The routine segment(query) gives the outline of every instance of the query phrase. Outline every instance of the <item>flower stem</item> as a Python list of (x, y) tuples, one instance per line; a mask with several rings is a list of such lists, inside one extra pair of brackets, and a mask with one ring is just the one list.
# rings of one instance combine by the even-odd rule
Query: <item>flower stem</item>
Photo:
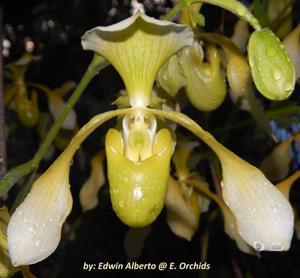
[(181, 2), (180, 2), (174, 6), (163, 18), (165, 20), (171, 20), (175, 15), (179, 13), (184, 6), (185, 5)]
[(261, 30), (262, 27), (260, 25), (258, 21), (250, 11), (245, 6), (245, 5), (236, 0), (188, 0), (190, 4), (198, 2), (205, 3), (217, 6), (227, 10), (241, 18), (249, 23), (254, 29), (255, 30)]
[(74, 106), (85, 89), (94, 76), (108, 65), (108, 62), (98, 55), (94, 55), (94, 57), (87, 70), (82, 78), (80, 82), (67, 102), (64, 109), (52, 127), (49, 131), (45, 139), (36, 153), (33, 159), (29, 161), (17, 166), (13, 168), (4, 175), (0, 181), (0, 196), (1, 196), (23, 177), (29, 174), (34, 170), (38, 168), (39, 164), (47, 150), (55, 138), (60, 128), (66, 117), (70, 111)]

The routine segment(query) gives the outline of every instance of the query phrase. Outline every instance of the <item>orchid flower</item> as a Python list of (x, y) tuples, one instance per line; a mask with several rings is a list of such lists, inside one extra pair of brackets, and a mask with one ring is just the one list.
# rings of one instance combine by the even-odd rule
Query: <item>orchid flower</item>
[[(82, 128), (64, 151), (42, 176), (35, 181), (29, 194), (13, 214), (8, 227), (8, 239), (10, 256), (14, 266), (32, 264), (42, 260), (50, 255), (56, 248), (60, 240), (62, 226), (72, 207), (72, 198), (69, 187), (69, 171), (71, 159), (81, 143), (96, 127), (113, 117), (126, 115), (123, 119), (122, 134), (114, 128), (108, 131), (106, 138), (106, 148), (108, 164), (108, 175), (113, 206), (117, 214), (123, 222), (134, 227), (144, 226), (152, 222), (160, 212), (163, 206), (165, 193), (169, 174), (169, 165), (174, 146), (173, 140), (170, 133), (166, 128), (157, 132), (155, 117), (139, 109), (121, 109), (98, 115)], [(182, 48), (191, 45), (194, 36), (188, 27), (165, 21), (159, 21), (138, 12), (134, 16), (110, 27), (99, 27), (87, 32), (82, 39), (83, 48), (93, 50), (110, 61), (119, 72), (123, 79), (127, 89), (131, 106), (135, 108), (145, 107), (150, 104), (152, 87), (157, 72), (163, 63)]]

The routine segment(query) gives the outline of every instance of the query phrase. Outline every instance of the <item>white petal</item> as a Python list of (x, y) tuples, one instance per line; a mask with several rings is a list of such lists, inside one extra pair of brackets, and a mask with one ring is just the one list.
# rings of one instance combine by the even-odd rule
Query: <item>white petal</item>
[(281, 251), (289, 249), (291, 240), (293, 234), (294, 218), (292, 207), (281, 192), (265, 177), (261, 171), (231, 153), (227, 156), (223, 156), (221, 160), (223, 172), (223, 188), (222, 192), (224, 200), (236, 218), (239, 233), (247, 243), (259, 251), (265, 250), (270, 251)]
[(41, 176), (35, 181), (31, 190), (22, 203), (13, 214), (8, 226), (8, 241), (10, 257), (14, 266), (33, 264), (38, 262), (44, 259), (54, 252), (58, 245), (61, 237), (61, 228), (72, 207), (72, 198), (69, 187), (68, 176), (69, 173), (68, 168), (60, 166), (60, 172), (57, 168), (51, 167)]

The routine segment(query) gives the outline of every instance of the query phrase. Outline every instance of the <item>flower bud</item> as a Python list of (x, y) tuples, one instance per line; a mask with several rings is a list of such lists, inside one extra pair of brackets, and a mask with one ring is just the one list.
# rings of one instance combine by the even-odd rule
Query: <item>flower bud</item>
[(254, 82), (259, 92), (267, 98), (273, 100), (283, 100), (289, 97), (294, 88), (295, 82), (295, 70), (292, 61), (281, 43), (271, 30), (266, 28), (261, 30), (253, 32), (250, 37), (248, 48), (249, 61)]

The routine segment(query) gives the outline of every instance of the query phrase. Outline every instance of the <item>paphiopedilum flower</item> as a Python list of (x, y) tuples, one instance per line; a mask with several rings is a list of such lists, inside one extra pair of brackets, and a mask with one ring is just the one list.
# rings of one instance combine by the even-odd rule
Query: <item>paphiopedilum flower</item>
[(148, 106), (150, 102), (151, 93), (154, 81), (158, 70), (170, 57), (178, 52), (181, 48), (191, 45), (193, 40), (193, 34), (189, 27), (172, 23), (173, 22), (158, 20), (147, 16), (138, 11), (136, 14), (116, 24), (106, 27), (98, 27), (86, 32), (82, 38), (82, 47), (87, 50), (92, 50), (104, 57), (114, 66), (121, 76), (124, 82), (129, 95), (130, 103), (133, 107), (144, 106)]
[[(259, 250), (285, 250), (289, 247), (293, 226), (293, 214), (289, 203), (277, 189), (271, 185), (259, 170), (243, 161), (217, 142), (210, 134), (204, 131), (191, 120), (179, 113), (146, 109), (150, 102), (152, 86), (158, 70), (167, 59), (184, 47), (192, 45), (192, 33), (188, 27), (150, 18), (139, 12), (133, 16), (119, 23), (109, 27), (99, 27), (87, 32), (83, 37), (83, 47), (94, 51), (106, 58), (117, 70), (123, 79), (127, 89), (132, 109), (123, 109), (107, 112), (95, 117), (79, 131), (67, 148), (42, 176), (35, 181), (31, 190), (23, 202), (13, 214), (8, 227), (8, 240), (10, 256), (14, 265), (32, 264), (42, 260), (51, 254), (59, 243), (62, 225), (71, 210), (72, 202), (68, 179), (70, 163), (75, 152), (84, 139), (99, 125), (115, 116), (125, 116), (123, 120), (122, 133), (112, 128), (106, 135), (106, 147), (111, 198), (114, 210), (123, 222), (134, 227), (146, 226), (156, 219), (162, 208), (169, 176), (169, 165), (174, 146), (173, 140), (168, 129), (162, 129), (156, 134), (156, 120), (153, 115), (162, 116), (181, 124), (193, 132), (209, 145), (218, 155), (222, 164), (224, 185), (223, 196), (236, 219), (239, 233), (248, 244)], [(247, 10), (238, 5), (236, 1), (230, 1), (236, 7), (245, 15)], [(216, 49), (211, 48), (211, 57), (216, 57)], [(252, 19), (252, 26), (257, 24)]]
[[(148, 225), (155, 219), (162, 209), (169, 173), (169, 166), (171, 155), (173, 151), (173, 142), (170, 133), (167, 129), (162, 129), (156, 135), (156, 119), (149, 114), (144, 114), (137, 111), (123, 118), (122, 135), (115, 128), (108, 132), (106, 138), (106, 146), (110, 192), (114, 210), (122, 221), (132, 227), (138, 227)], [(134, 107), (145, 107), (150, 105), (152, 87), (159, 68), (172, 56), (185, 46), (191, 46), (193, 39), (193, 34), (189, 27), (151, 18), (138, 11), (135, 15), (114, 25), (107, 27), (98, 27), (86, 32), (82, 39), (83, 49), (92, 50), (104, 57), (114, 66), (121, 76), (127, 89), (130, 105)]]

